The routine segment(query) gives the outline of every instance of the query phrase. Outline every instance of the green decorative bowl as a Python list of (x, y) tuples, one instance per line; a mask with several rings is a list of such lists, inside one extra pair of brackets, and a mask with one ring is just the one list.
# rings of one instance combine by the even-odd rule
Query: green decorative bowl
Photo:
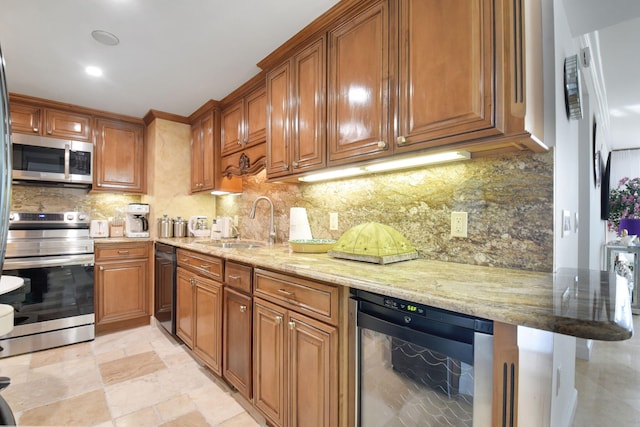
[(333, 257), (375, 263), (384, 264), (418, 258), (418, 253), (413, 245), (398, 231), (390, 226), (374, 222), (368, 222), (354, 227), (346, 231), (338, 240), (332, 249), (328, 254)]

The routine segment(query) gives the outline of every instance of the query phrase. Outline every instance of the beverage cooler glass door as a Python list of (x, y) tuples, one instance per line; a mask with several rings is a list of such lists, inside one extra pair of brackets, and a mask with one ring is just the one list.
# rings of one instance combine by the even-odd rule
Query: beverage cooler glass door
[[(357, 425), (363, 427), (383, 426), (388, 427), (430, 427), (451, 426), (466, 427), (491, 426), (492, 373), (493, 335), (462, 329), (457, 326), (426, 319), (422, 316), (376, 306), (360, 301), (357, 316), (357, 384), (356, 399), (358, 403)], [(426, 329), (435, 328), (426, 333), (422, 325), (426, 325)], [(415, 311), (415, 305), (408, 305)]]

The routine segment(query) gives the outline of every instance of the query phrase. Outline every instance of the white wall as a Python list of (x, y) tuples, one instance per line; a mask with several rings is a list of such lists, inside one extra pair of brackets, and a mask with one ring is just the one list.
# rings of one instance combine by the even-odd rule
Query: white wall
[[(550, 213), (554, 218), (554, 270), (561, 268), (577, 268), (579, 264), (579, 235), (575, 227), (576, 212), (580, 212), (581, 188), (581, 152), (580, 123), (574, 120), (569, 121), (566, 116), (564, 102), (564, 59), (579, 52), (579, 47), (571, 34), (562, 0), (542, 1), (542, 30), (544, 84), (545, 88), (544, 130), (545, 144), (554, 147), (554, 210)], [(575, 367), (576, 339), (572, 337), (518, 327), (518, 343), (520, 350), (520, 373), (518, 422), (520, 426), (533, 426), (571, 427), (577, 401), (577, 393), (575, 387)], [(562, 231), (562, 210), (570, 211), (571, 230), (565, 237)], [(584, 214), (587, 227), (580, 226), (578, 231), (590, 231), (590, 214)]]

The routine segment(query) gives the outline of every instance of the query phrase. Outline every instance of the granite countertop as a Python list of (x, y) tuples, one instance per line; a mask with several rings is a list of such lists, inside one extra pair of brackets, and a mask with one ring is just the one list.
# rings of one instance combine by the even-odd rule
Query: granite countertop
[(270, 247), (245, 249), (220, 248), (206, 244), (206, 240), (193, 238), (167, 238), (156, 241), (260, 267), (292, 274), (337, 285), (360, 289), (509, 324), (529, 327), (583, 338), (610, 341), (625, 340), (633, 335), (633, 325), (627, 281), (616, 280), (616, 275), (594, 270), (563, 269), (555, 273), (544, 273), (419, 259), (383, 265), (331, 258), (326, 254), (293, 253), (287, 244)]

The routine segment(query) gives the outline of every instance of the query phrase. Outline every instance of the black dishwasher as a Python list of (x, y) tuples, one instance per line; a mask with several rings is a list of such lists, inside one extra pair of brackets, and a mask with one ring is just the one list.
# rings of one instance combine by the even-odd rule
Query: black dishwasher
[(155, 299), (155, 308), (154, 312), (157, 320), (163, 328), (173, 335), (176, 333), (175, 303), (176, 295), (176, 247), (161, 243), (155, 243)]

